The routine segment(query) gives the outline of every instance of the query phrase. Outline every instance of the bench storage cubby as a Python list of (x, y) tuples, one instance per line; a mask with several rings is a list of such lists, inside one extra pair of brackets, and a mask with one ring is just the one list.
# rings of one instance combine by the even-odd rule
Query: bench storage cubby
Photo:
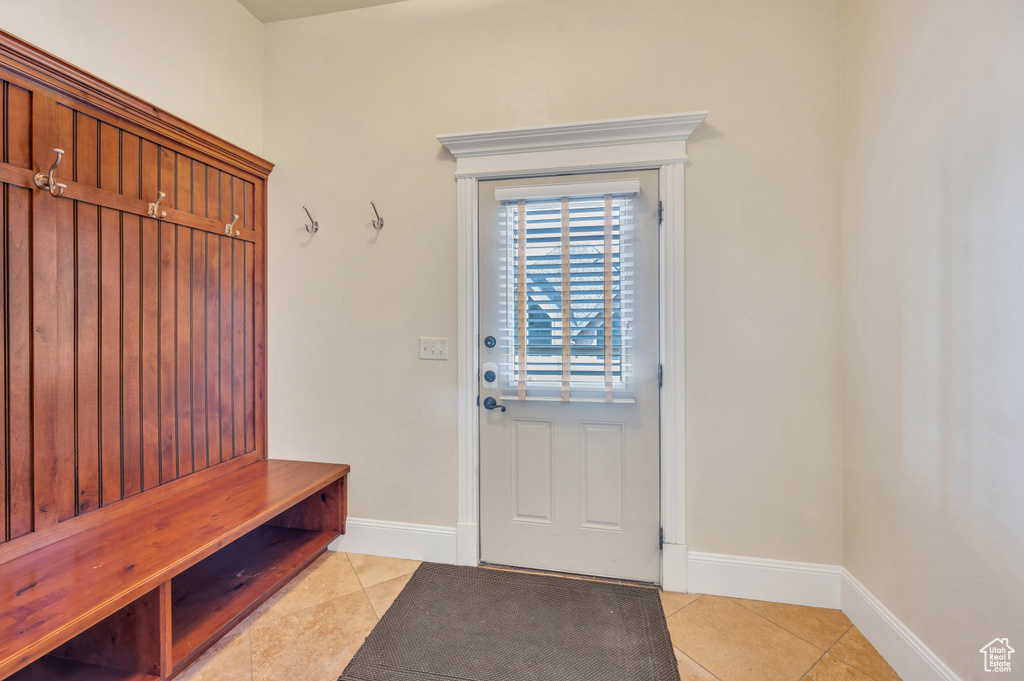
[(258, 462), (0, 565), (0, 606), (5, 614), (0, 649), (0, 678), (40, 655), (44, 656), (16, 673), (12, 679), (157, 679), (173, 677), (327, 549), (327, 545), (344, 530), (347, 466), (274, 460)]

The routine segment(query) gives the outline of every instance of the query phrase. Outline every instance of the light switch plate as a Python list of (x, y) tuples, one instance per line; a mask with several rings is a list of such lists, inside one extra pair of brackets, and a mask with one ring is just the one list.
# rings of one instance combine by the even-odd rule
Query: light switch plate
[(421, 337), (419, 340), (419, 358), (430, 360), (448, 360), (448, 355), (447, 338), (433, 338)]

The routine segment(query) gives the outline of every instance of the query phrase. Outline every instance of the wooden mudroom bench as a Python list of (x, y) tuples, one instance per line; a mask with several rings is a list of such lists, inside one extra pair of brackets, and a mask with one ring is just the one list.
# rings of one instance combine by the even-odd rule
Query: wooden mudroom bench
[(344, 528), (347, 466), (275, 460), (256, 462), (36, 550), (0, 566), (0, 679), (21, 668), (11, 679), (125, 680), (165, 679), (175, 675), (315, 559)]
[(270, 460), (267, 443), (267, 180), (274, 165), (0, 30), (0, 463), (0, 679), (95, 681), (170, 679), (310, 562), (344, 529), (347, 465)]

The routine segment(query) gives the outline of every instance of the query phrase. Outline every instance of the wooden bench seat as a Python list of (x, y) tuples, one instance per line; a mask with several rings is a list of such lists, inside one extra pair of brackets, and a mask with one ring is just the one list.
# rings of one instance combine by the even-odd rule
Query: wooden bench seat
[(165, 679), (174, 676), (297, 573), (310, 564), (345, 527), (347, 465), (270, 460), (253, 463), (19, 557), (0, 565), (0, 678), (29, 679)]

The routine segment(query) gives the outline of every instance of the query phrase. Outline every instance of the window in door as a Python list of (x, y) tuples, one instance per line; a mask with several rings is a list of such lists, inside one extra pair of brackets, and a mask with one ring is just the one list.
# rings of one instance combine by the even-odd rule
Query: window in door
[(500, 265), (502, 318), (503, 395), (519, 400), (598, 401), (630, 401), (630, 350), (632, 338), (633, 282), (631, 238), (633, 198), (639, 190), (638, 181), (627, 180), (568, 185), (499, 188), (495, 195), (502, 203), (498, 221), (503, 247)]

